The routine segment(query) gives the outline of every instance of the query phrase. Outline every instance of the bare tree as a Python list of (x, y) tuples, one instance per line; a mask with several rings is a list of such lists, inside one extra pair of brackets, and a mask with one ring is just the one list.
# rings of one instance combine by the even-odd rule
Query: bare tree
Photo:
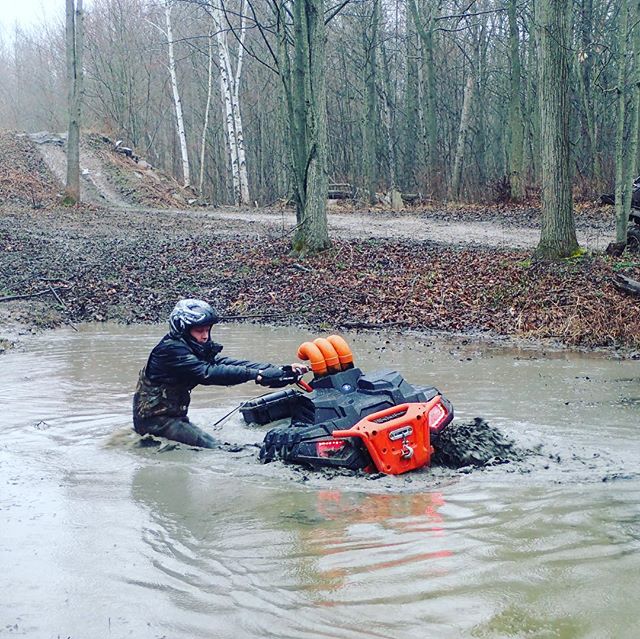
[(231, 170), (234, 189), (234, 197), (236, 204), (249, 204), (249, 192), (244, 140), (244, 134), (241, 115), (239, 91), (243, 65), (247, 17), (241, 2), (239, 10), (241, 18), (239, 32), (236, 68), (234, 73), (232, 66), (231, 54), (227, 36), (228, 30), (224, 22), (225, 18), (223, 7), (219, 0), (215, 0), (209, 7), (213, 18), (217, 44), (221, 91), (225, 113), (225, 118)]
[(168, 66), (170, 75), (172, 92), (174, 102), (176, 121), (176, 128), (180, 144), (181, 157), (182, 161), (183, 185), (186, 189), (191, 184), (190, 173), (190, 165), (182, 105), (177, 79), (176, 66), (174, 50), (174, 42), (171, 15), (174, 4), (174, 0), (164, 0), (164, 6), (167, 46), (168, 44)]
[(516, 0), (508, 0), (509, 45), (510, 57), (510, 90), (509, 113), (509, 137), (508, 170), (512, 199), (519, 201), (524, 197), (523, 168), (524, 130), (521, 97), (521, 73), (519, 28), (517, 20), (516, 7)]
[(578, 250), (573, 212), (570, 164), (568, 78), (569, 73), (568, 56), (570, 36), (569, 23), (569, 3), (565, 0), (538, 0), (536, 7), (537, 32), (539, 41), (539, 99), (541, 119), (542, 153), (542, 222), (541, 237), (536, 250), (537, 257), (544, 259), (556, 259), (570, 256)]
[(278, 3), (276, 17), (278, 45), (277, 65), (283, 88), (287, 112), (292, 165), (293, 189), (296, 206), (297, 227), (293, 242), (293, 252), (302, 255), (322, 250), (330, 246), (326, 209), (326, 201), (328, 184), (327, 167), (327, 127), (325, 69), (325, 31), (324, 0), (295, 0), (291, 12), (289, 2)]
[(65, 194), (65, 203), (74, 204), (80, 201), (80, 135), (83, 83), (83, 5), (82, 0), (66, 0), (66, 51), (68, 94), (68, 107), (69, 119), (67, 143), (67, 172)]

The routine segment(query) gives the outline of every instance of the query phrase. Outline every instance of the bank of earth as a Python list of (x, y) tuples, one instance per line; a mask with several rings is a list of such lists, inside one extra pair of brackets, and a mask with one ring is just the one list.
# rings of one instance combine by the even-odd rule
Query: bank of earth
[[(365, 237), (334, 238), (331, 249), (303, 260), (290, 256), (291, 225), (272, 212), (257, 214), (254, 222), (247, 222), (248, 212), (220, 217), (204, 211), (176, 211), (85, 208), (77, 209), (50, 208), (42, 210), (4, 205), (0, 210), (0, 335), (0, 351), (28, 327), (43, 328), (89, 321), (163, 322), (176, 300), (189, 295), (210, 300), (228, 321), (257, 321), (275, 324), (304, 324), (318, 331), (353, 329), (440, 331), (496, 339), (549, 340), (560, 346), (615, 349), (628, 356), (640, 347), (640, 305), (637, 299), (616, 289), (613, 281), (616, 273), (640, 280), (640, 258), (629, 253), (615, 259), (598, 250), (553, 264), (531, 262), (531, 248), (480, 246), (422, 241), (395, 236), (391, 239)], [(492, 209), (484, 216), (509, 225), (514, 238), (518, 236), (519, 218), (509, 211)], [(428, 225), (428, 215), (443, 217), (442, 212), (431, 212), (415, 219)], [(595, 214), (594, 225), (602, 224)]]

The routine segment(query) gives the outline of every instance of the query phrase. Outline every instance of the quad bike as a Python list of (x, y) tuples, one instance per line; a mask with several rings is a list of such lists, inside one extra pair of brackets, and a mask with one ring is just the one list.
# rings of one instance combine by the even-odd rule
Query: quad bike
[(310, 361), (313, 378), (309, 383), (299, 379), (300, 389), (281, 390), (244, 403), (240, 409), (246, 423), (264, 425), (286, 418), (290, 422), (285, 425), (274, 427), (266, 433), (259, 458), (265, 463), (274, 459), (315, 467), (330, 467), (390, 474), (400, 474), (429, 465), (440, 435), (453, 418), (453, 409), (450, 403), (436, 388), (410, 385), (397, 371), (384, 370), (366, 374), (354, 365), (351, 350), (342, 337), (334, 335), (301, 344), (297, 358)]

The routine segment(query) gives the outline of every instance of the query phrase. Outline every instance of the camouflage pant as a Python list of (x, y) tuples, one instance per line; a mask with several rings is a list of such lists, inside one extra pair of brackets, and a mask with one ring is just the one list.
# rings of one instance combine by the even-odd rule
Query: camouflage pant
[(186, 387), (162, 385), (152, 383), (147, 379), (143, 368), (140, 374), (133, 400), (133, 419), (135, 431), (141, 435), (149, 434), (162, 437), (190, 445), (208, 448), (215, 448), (219, 443), (216, 439), (192, 423), (187, 416), (187, 412), (190, 401), (190, 389)]
[(219, 442), (213, 437), (195, 425), (186, 417), (157, 416), (145, 419), (134, 418), (134, 430), (141, 435), (149, 434), (162, 437), (192, 446), (196, 446), (206, 448), (214, 448), (218, 446)]

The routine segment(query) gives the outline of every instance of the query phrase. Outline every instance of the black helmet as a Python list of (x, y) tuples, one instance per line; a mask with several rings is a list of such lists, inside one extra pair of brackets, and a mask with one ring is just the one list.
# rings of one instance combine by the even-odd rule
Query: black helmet
[(212, 307), (205, 301), (194, 299), (183, 299), (178, 302), (170, 314), (169, 321), (171, 332), (174, 336), (181, 336), (188, 332), (189, 328), (194, 327), (212, 325), (218, 322), (218, 316)]

